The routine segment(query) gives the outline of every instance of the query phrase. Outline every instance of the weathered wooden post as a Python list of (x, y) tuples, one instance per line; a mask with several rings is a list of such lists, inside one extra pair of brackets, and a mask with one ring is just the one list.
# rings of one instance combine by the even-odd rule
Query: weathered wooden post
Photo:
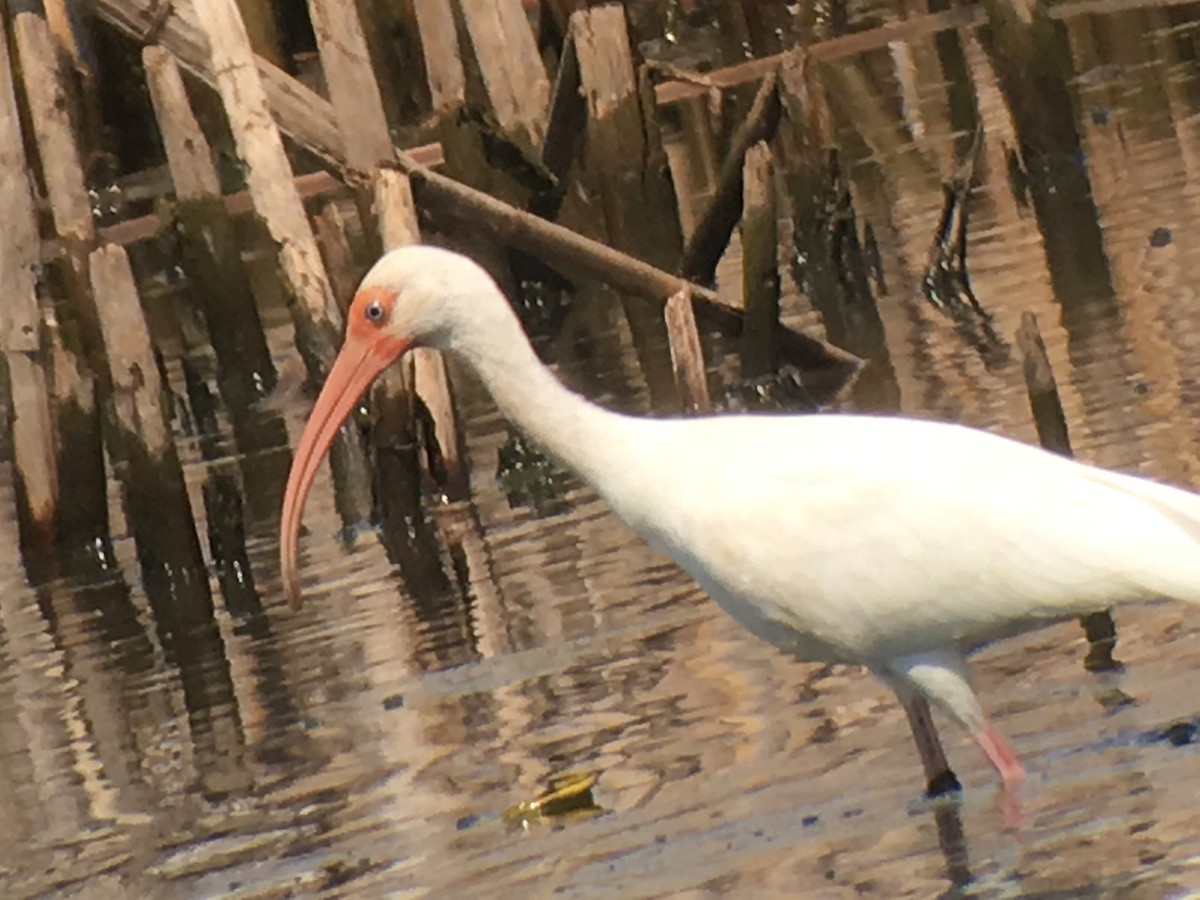
[[(1056, 382), (1035, 315), (1025, 311), (1016, 337), (1023, 356), (1023, 372), (1030, 403), (1040, 442), (1044, 448), (1067, 457), (1073, 457), (1066, 420)], [(1115, 671), (1122, 667), (1113, 655), (1117, 639), (1116, 627), (1110, 611), (1105, 610), (1080, 617), (1080, 621), (1089, 642), (1089, 649), (1084, 664), (1087, 671)]]
[(690, 289), (685, 287), (668, 298), (665, 307), (665, 318), (669, 341), (671, 359), (677, 386), (684, 410), (690, 412), (707, 412), (712, 410), (703, 353), (696, 324)]
[[(313, 381), (322, 382), (336, 354), (341, 335), (341, 317), (329, 286), (314, 234), (294, 185), (292, 172), (278, 131), (268, 108), (266, 94), (243, 25), (233, 0), (208, 0), (194, 8), (209, 41), (212, 67), (246, 171), (248, 188), (256, 210), (279, 248), (280, 262), (289, 295), (300, 348)], [(342, 429), (334, 442), (331, 457), (340, 513), (347, 526), (370, 519), (369, 470), (360, 440), (353, 429)]]
[[(61, 551), (59, 561), (68, 571), (86, 573), (107, 569), (112, 562), (99, 415), (91, 373), (98, 370), (101, 351), (87, 271), (87, 254), (95, 239), (95, 227), (79, 155), (67, 114), (67, 104), (56, 63), (56, 56), (45, 20), (34, 12), (18, 12), (12, 21), (31, 121), (55, 228), (66, 251), (51, 273), (61, 277), (62, 289), (68, 300), (51, 340), (54, 363), (51, 389), (57, 436), (57, 467), (63, 496), (71, 496), (71, 503), (59, 509), (55, 534)], [(14, 176), (25, 178), (23, 166), (6, 169)]]
[(49, 359), (37, 291), (40, 243), (35, 209), (29, 182), (6, 36), (0, 26), (0, 206), (7, 224), (0, 235), (0, 274), (4, 278), (6, 297), (0, 304), (0, 345), (11, 395), (13, 453), (19, 534), (28, 577), (35, 581), (48, 572), (48, 562), (53, 550), (59, 486), (47, 372)]
[(748, 150), (744, 161), (743, 192), (744, 205), (741, 226), (744, 311), (744, 328), (740, 347), (742, 377), (749, 379), (762, 377), (775, 373), (777, 366), (777, 336), (780, 308), (780, 281), (778, 267), (779, 237), (778, 233), (774, 165), (770, 148), (765, 142), (759, 142)]
[(195, 285), (194, 298), (199, 302), (219, 365), (223, 392), (231, 405), (245, 407), (264, 397), (274, 386), (275, 372), (250, 286), (241, 262), (231, 220), (222, 200), (222, 192), (211, 149), (191, 109), (177, 63), (167, 51), (154, 45), (142, 51), (151, 97), (163, 140), (178, 203), (173, 211), (181, 238), (184, 270)]
[[(281, 419), (253, 408), (276, 384), (276, 373), (259, 316), (251, 284), (241, 259), (234, 223), (224, 202), (211, 150), (190, 106), (176, 60), (164, 49), (153, 45), (142, 52), (150, 93), (166, 152), (177, 199), (173, 209), (182, 267), (188, 278), (188, 296), (200, 313), (218, 364), (217, 384), (228, 411), (241, 455), (238, 462), (247, 480), (260, 485), (279, 485), (279, 490), (252, 491), (252, 515), (258, 522), (272, 522), (278, 514), (288, 461), (285, 454), (270, 452), (287, 443), (286, 427)], [(235, 497), (221, 506), (228, 513), (219, 518), (242, 517), (241, 501)]]
[(683, 250), (679, 271), (684, 277), (710, 283), (714, 280), (717, 264), (743, 211), (743, 193), (745, 156), (752, 146), (761, 141), (770, 141), (774, 136), (780, 120), (781, 106), (778, 78), (773, 72), (763, 79), (749, 112), (730, 140), (730, 147), (722, 163), (714, 196), (699, 218)]
[(162, 387), (158, 367), (125, 250), (112, 244), (96, 249), (90, 256), (90, 273), (109, 370), (105, 401), (113, 437), (108, 446), (123, 486), (128, 518), (132, 527), (148, 595), (160, 625), (176, 636), (199, 624), (211, 623), (212, 607), (207, 570), (200, 550), (186, 487), (170, 429), (161, 406)]
[[(654, 113), (653, 105), (645, 109), (628, 36), (624, 7), (616, 3), (576, 11), (570, 18), (570, 41), (578, 62), (580, 84), (586, 101), (587, 119), (582, 167), (584, 180), (598, 196), (604, 219), (602, 232), (608, 243), (668, 269), (677, 264), (682, 244), (674, 192), (667, 173), (666, 157), (656, 132), (646, 128)], [(633, 298), (622, 297), (622, 305), (655, 407), (674, 405), (677, 401), (673, 376), (661, 349), (668, 342), (663, 318)]]

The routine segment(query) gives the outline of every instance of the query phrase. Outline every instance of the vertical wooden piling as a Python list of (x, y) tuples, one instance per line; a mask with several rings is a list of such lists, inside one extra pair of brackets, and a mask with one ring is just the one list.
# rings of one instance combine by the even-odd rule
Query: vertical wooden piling
[[(246, 165), (248, 189), (257, 212), (278, 246), (282, 268), (292, 300), (293, 317), (297, 328), (297, 341), (314, 382), (323, 380), (337, 352), (341, 319), (327, 280), (316, 240), (295, 185), (281, 137), (268, 108), (266, 94), (240, 17), (233, 0), (207, 0), (194, 9), (209, 40), (213, 69), (239, 152)], [(348, 524), (366, 520), (370, 515), (369, 472), (362, 446), (352, 429), (340, 430), (331, 453), (340, 514)]]
[(347, 221), (337, 200), (325, 204), (315, 216), (315, 231), (333, 293), (341, 313), (345, 315), (362, 273), (356, 270), (353, 251), (347, 231)]
[[(583, 166), (587, 182), (599, 195), (604, 215), (604, 228), (609, 244), (669, 269), (677, 263), (682, 241), (675, 209), (674, 191), (664, 173), (666, 162), (662, 148), (647, 135), (623, 7), (616, 3), (577, 11), (570, 19), (570, 36), (578, 61), (580, 81), (587, 104), (587, 127)], [(663, 317), (631, 298), (621, 299), (654, 406), (672, 406), (676, 403), (674, 379), (661, 348), (668, 343)]]
[(0, 26), (0, 205), (6, 224), (0, 236), (0, 270), (5, 280), (5, 298), (0, 303), (0, 348), (8, 371), (12, 408), (12, 436), (20, 538), (28, 575), (36, 576), (52, 550), (58, 494), (58, 479), (43, 339), (42, 318), (37, 295), (37, 274), (40, 244), (36, 214), (28, 176), (6, 36)]
[(670, 353), (677, 387), (684, 410), (690, 412), (707, 412), (712, 410), (703, 353), (696, 324), (690, 289), (684, 288), (667, 299), (664, 312), (669, 340)]
[(777, 339), (780, 305), (780, 281), (778, 269), (778, 235), (774, 165), (769, 145), (760, 141), (748, 150), (745, 158), (743, 182), (743, 214), (741, 222), (744, 311), (744, 328), (741, 340), (741, 373), (744, 378), (757, 378), (776, 372), (778, 350)]
[(63, 238), (89, 244), (94, 238), (95, 232), (90, 199), (86, 189), (84, 174), (69, 121), (67, 102), (56, 64), (57, 56), (45, 20), (35, 13), (23, 12), (15, 16), (14, 29), (31, 117), (41, 159), (41, 168), (57, 231)]
[[(262, 485), (283, 484), (288, 460), (273, 451), (288, 440), (283, 420), (254, 407), (276, 384), (276, 373), (249, 279), (241, 258), (234, 223), (224, 203), (212, 152), (190, 106), (178, 66), (171, 54), (154, 45), (142, 52), (151, 97), (170, 168), (177, 200), (173, 209), (182, 270), (187, 274), (185, 293), (203, 319), (203, 328), (216, 356), (218, 389), (228, 410), (240, 456), (238, 461), (246, 481)], [(275, 520), (281, 499), (275, 490), (250, 491), (252, 517), (261, 523)], [(239, 499), (236, 512), (239, 521), (242, 512)], [(231, 503), (224, 503), (221, 510), (231, 510)]]
[[(1016, 337), (1023, 356), (1023, 371), (1031, 408), (1041, 445), (1047, 449), (1064, 456), (1073, 457), (1066, 420), (1054, 375), (1035, 314), (1027, 311), (1022, 314), (1022, 321)], [(1114, 671), (1122, 666), (1113, 656), (1117, 638), (1116, 627), (1110, 611), (1106, 610), (1083, 616), (1079, 618), (1089, 642), (1089, 650), (1085, 659), (1085, 668), (1090, 671)]]
[(679, 271), (686, 278), (708, 283), (714, 281), (717, 264), (743, 211), (743, 180), (745, 155), (755, 143), (772, 140), (780, 120), (781, 103), (777, 76), (772, 72), (762, 82), (746, 118), (730, 140), (730, 147), (721, 166), (715, 194), (700, 218), (683, 251)]

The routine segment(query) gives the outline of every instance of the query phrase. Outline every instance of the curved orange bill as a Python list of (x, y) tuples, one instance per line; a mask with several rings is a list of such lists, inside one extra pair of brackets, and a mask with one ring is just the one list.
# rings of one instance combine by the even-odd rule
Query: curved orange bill
[(355, 407), (359, 399), (378, 375), (408, 349), (410, 342), (379, 332), (368, 335), (357, 334), (351, 329), (318, 397), (297, 448), (286, 487), (281, 518), (280, 547), (281, 576), (285, 584), (291, 609), (299, 609), (301, 598), (297, 557), (299, 530), (305, 502), (317, 470), (343, 423)]

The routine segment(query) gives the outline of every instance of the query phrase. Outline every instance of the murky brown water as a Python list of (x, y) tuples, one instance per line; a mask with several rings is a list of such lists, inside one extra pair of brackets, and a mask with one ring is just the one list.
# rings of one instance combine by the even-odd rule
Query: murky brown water
[[(994, 646), (976, 658), (980, 695), (1031, 770), (1024, 829), (1003, 833), (992, 769), (947, 725), (948, 751), (966, 786), (961, 811), (919, 803), (920, 772), (903, 713), (887, 690), (857, 670), (796, 664), (741, 632), (666, 560), (647, 550), (587, 489), (568, 481), (563, 505), (544, 517), (510, 504), (494, 473), (509, 430), (474, 382), (458, 378), (473, 483), (471, 502), (436, 512), (444, 549), (426, 573), (396, 571), (370, 531), (344, 545), (327, 475), (317, 480), (301, 546), (308, 605), (297, 615), (287, 613), (277, 573), (276, 510), (287, 460), (283, 449), (261, 452), (246, 486), (250, 555), (265, 611), (247, 615), (218, 602), (216, 629), (164, 650), (128, 538), (116, 541), (120, 570), (109, 583), (28, 587), (15, 552), (0, 554), (0, 885), (3, 896), (440, 896), (935, 896), (970, 873), (978, 896), (1185, 896), (1200, 890), (1200, 760), (1195, 743), (1175, 746), (1160, 731), (1200, 717), (1197, 611), (1167, 604), (1118, 611), (1120, 688), (1137, 701), (1107, 713), (1100, 701), (1115, 685), (1083, 671), (1084, 639), (1074, 623)], [(989, 133), (971, 212), (969, 268), (975, 292), (1007, 343), (1026, 309), (1039, 314), (1079, 456), (1200, 488), (1200, 312), (1192, 283), (1200, 265), (1200, 77), (1195, 50), (1200, 8), (1184, 4), (1163, 10), (1063, 14), (1075, 61), (1074, 98), (1083, 111), (1082, 157), (1100, 230), (1069, 221), (1053, 236), (1010, 187), (1001, 137), (1012, 129), (974, 28), (959, 33)], [(943, 202), (938, 175), (953, 168), (944, 86), (929, 76), (938, 51), (934, 34), (891, 48), (914, 139), (853, 166), (858, 216), (875, 230), (889, 288), (879, 307), (904, 412), (952, 419), (1034, 440), (1018, 361), (989, 367), (920, 293), (918, 279)], [(501, 813), (540, 794), (555, 774), (597, 771), (593, 813), (512, 827)], [(569, 362), (569, 379), (611, 402), (645, 409), (632, 352)], [(189, 438), (182, 445), (198, 516), (201, 486), (211, 469)], [(289, 330), (276, 314), (271, 336), (280, 361), (290, 356)], [(300, 398), (285, 409), (293, 443), (308, 409)], [(2, 546), (17, 547), (16, 524), (4, 518)], [(736, 253), (721, 268), (726, 286), (736, 284)], [(920, 158), (918, 166), (891, 166), (893, 152)], [(5, 468), (0, 511), (14, 508)], [(794, 297), (790, 317), (818, 321)]]

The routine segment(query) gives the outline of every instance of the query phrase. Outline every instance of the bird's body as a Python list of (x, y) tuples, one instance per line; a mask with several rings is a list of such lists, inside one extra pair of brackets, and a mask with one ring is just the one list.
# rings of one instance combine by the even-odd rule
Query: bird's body
[(487, 274), (466, 259), (434, 248), (408, 248), (388, 254), (367, 277), (351, 310), (347, 341), (302, 441), (285, 503), (283, 568), (296, 598), (294, 544), (303, 497), (324, 447), (345, 413), (385, 363), (415, 342), (455, 352), (474, 369), (506, 415), (565, 465), (586, 479), (633, 529), (675, 559), (717, 602), (756, 635), (803, 660), (864, 664), (894, 688), (913, 717), (915, 698), (933, 699), (971, 732), (1008, 783), (1022, 775), (1014, 754), (986, 721), (970, 683), (964, 654), (982, 643), (1123, 601), (1168, 596), (1200, 604), (1200, 497), (1189, 492), (1087, 466), (986, 432), (936, 422), (874, 416), (722, 416), (668, 419), (631, 417), (603, 409), (566, 389), (537, 358), (507, 303)]

